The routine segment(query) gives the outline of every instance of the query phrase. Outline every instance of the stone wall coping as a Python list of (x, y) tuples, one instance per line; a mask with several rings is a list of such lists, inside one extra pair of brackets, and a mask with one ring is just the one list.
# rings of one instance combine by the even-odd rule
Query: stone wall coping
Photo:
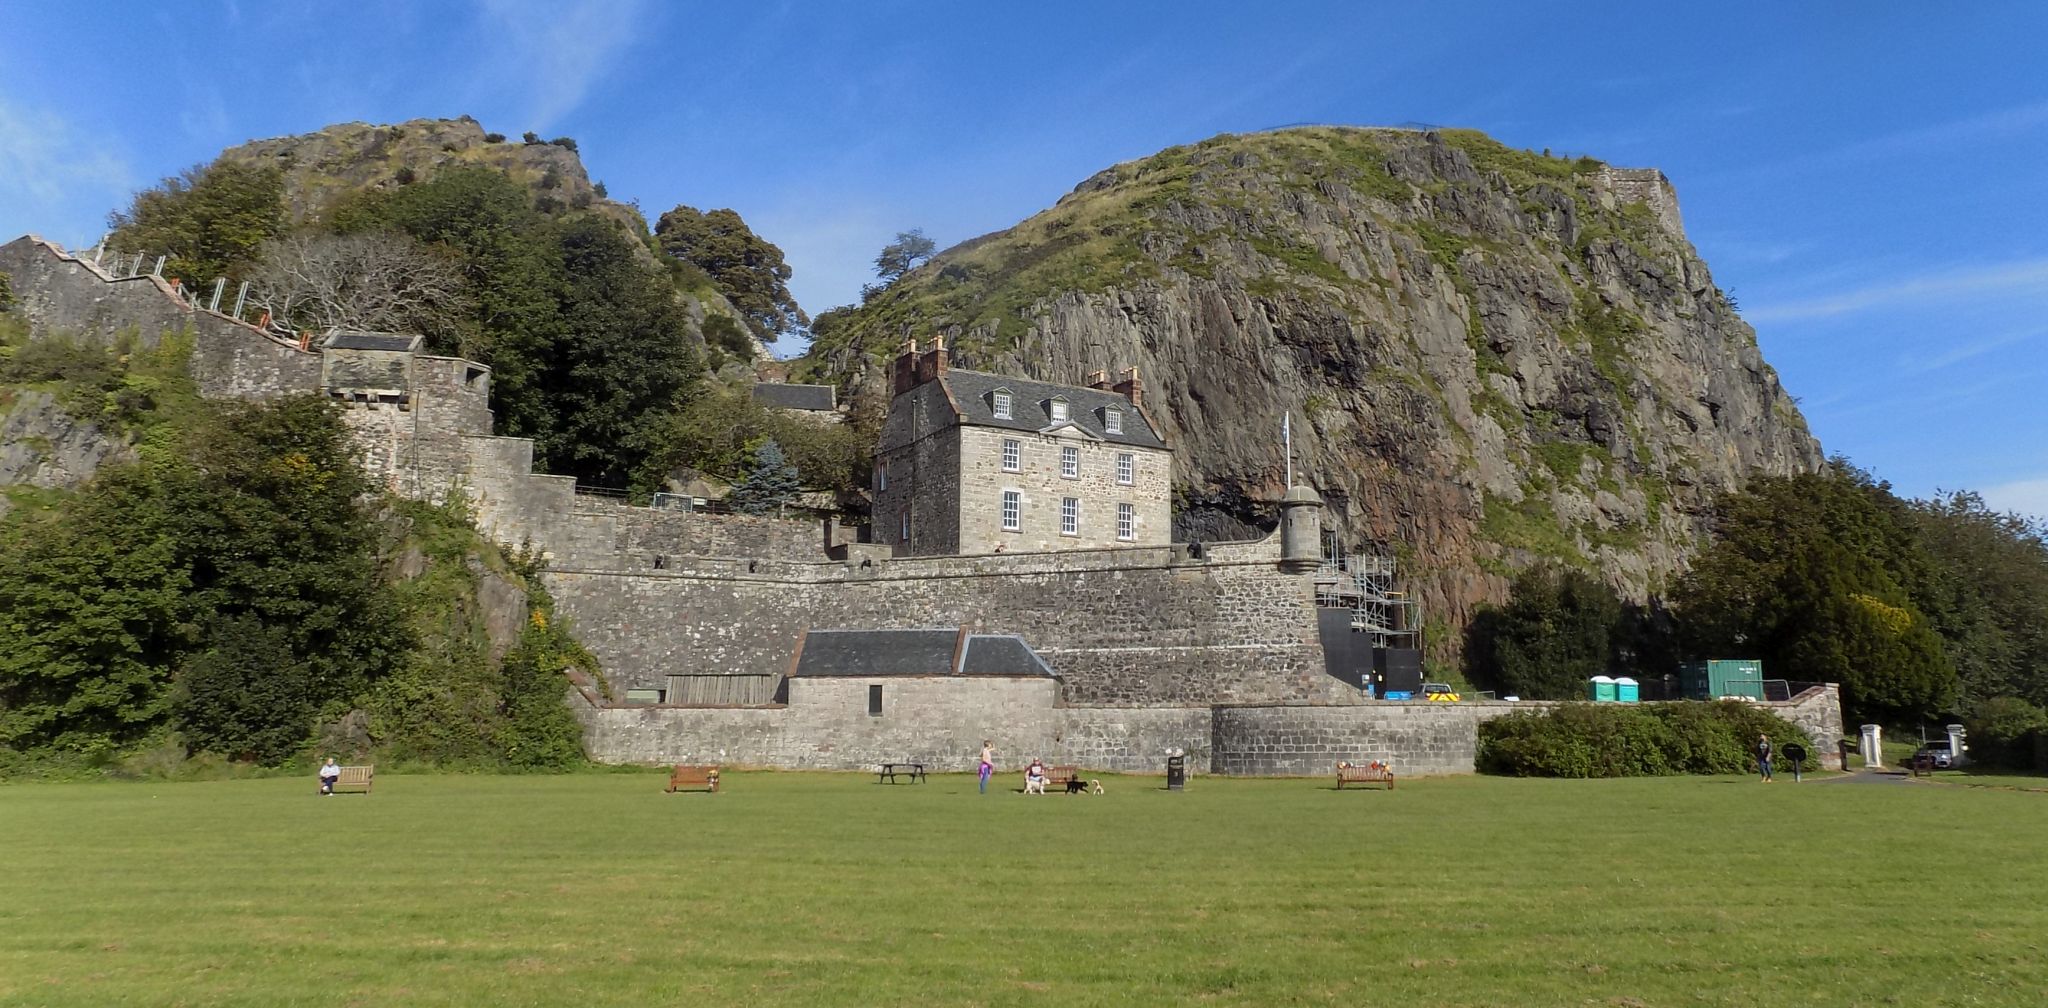
[[(1275, 562), (1263, 559), (1220, 561), (1158, 561), (1115, 564), (1081, 565), (1064, 561), (1073, 554), (1050, 552), (1008, 555), (1038, 559), (1059, 558), (1043, 567), (1004, 565), (1016, 569), (971, 569), (959, 570), (903, 569), (904, 559), (890, 560), (863, 569), (835, 560), (811, 561), (681, 555), (668, 557), (669, 568), (624, 570), (587, 567), (550, 567), (551, 574), (709, 581), (741, 581), (763, 583), (814, 583), (838, 581), (882, 582), (900, 580), (934, 580), (1152, 570), (1186, 570), (1273, 567)], [(674, 563), (692, 561), (734, 565), (752, 563), (758, 568), (751, 572), (674, 569)], [(928, 568), (934, 560), (957, 564), (964, 562), (980, 563), (990, 559), (986, 557), (924, 557), (912, 561)], [(788, 572), (780, 577), (771, 568), (783, 568)], [(863, 573), (844, 574), (853, 569)]]

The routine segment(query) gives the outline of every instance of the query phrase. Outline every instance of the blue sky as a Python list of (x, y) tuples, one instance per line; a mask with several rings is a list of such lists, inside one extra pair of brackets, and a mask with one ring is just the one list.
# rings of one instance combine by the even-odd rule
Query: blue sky
[(2034, 3), (1464, 4), (1168, 2), (892, 3), (524, 2), (242, 3), (20, 5), (0, 38), (0, 231), (88, 246), (132, 191), (247, 139), (313, 130), (328, 123), (472, 114), (493, 131), (575, 136), (593, 176), (655, 215), (674, 204), (734, 208), (788, 255), (796, 296), (812, 312), (855, 299), (875, 251), (899, 229), (920, 226), (943, 246), (1016, 223), (1104, 166), (1212, 135), (1298, 123), (1429, 123), (1475, 127), (1515, 145), (1662, 169), (1675, 181), (1691, 238), (1740, 306), (1827, 449), (1874, 470), (1909, 495), (1974, 488), (1999, 506), (2048, 515), (2048, 71), (2048, 5)]

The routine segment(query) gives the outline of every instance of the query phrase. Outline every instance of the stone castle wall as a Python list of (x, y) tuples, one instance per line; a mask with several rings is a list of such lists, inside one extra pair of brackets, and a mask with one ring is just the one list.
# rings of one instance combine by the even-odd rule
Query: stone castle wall
[[(1315, 776), (1330, 773), (1336, 762), (1383, 760), (1404, 776), (1473, 773), (1479, 724), (1490, 719), (1557, 706), (1551, 702), (1411, 703), (1371, 701), (1341, 706), (1268, 705), (1132, 707), (1053, 705), (1051, 690), (993, 688), (959, 680), (918, 680), (924, 693), (896, 692), (898, 679), (835, 679), (832, 692), (810, 693), (811, 680), (793, 680), (790, 706), (747, 708), (580, 708), (594, 759), (624, 763), (696, 762), (866, 771), (878, 763), (923, 760), (935, 770), (970, 771), (980, 738), (994, 739), (1002, 768), (1010, 771), (1034, 757), (1104, 772), (1161, 774), (1169, 750), (1185, 749), (1190, 770), (1224, 775)], [(1806, 732), (1823, 767), (1840, 770), (1839, 694), (1830, 686), (1808, 691), (1789, 701), (1760, 703)], [(866, 684), (885, 683), (885, 694), (918, 701), (889, 706), (879, 718), (866, 715)], [(972, 713), (978, 704), (990, 704), (995, 717)]]
[(1279, 573), (1276, 537), (1254, 543), (1213, 545), (1198, 560), (1177, 547), (887, 560), (865, 566), (852, 562), (803, 563), (765, 559), (678, 557), (664, 570), (549, 569), (544, 580), (581, 641), (598, 656), (615, 688), (660, 688), (669, 674), (711, 672), (777, 674), (784, 671), (801, 633), (808, 629), (959, 626), (1024, 637), (1063, 679), (1063, 696), (1072, 703), (1181, 704), (1228, 702), (1349, 702), (1358, 694), (1324, 672), (1311, 585), (1306, 577)]
[(262, 399), (318, 389), (321, 356), (221, 314), (194, 308), (177, 297), (169, 281), (147, 275), (114, 279), (89, 262), (33, 237), (23, 237), (0, 246), (0, 271), (9, 275), (21, 311), (38, 331), (71, 335), (106, 344), (122, 333), (131, 333), (141, 346), (154, 347), (168, 334), (189, 333), (193, 340), (191, 371), (202, 395), (212, 398)]

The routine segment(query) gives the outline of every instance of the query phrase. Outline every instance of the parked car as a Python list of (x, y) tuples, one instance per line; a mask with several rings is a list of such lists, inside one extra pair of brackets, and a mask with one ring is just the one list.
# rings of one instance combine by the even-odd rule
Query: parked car
[(1923, 758), (1931, 759), (1935, 768), (1946, 769), (1953, 765), (1953, 756), (1949, 742), (1943, 740), (1926, 742), (1916, 751), (1914, 758), (1916, 762)]

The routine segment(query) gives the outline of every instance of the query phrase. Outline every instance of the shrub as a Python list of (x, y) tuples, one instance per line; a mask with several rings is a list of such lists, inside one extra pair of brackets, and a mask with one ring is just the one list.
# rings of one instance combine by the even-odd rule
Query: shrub
[(2009, 769), (2033, 769), (2036, 765), (2037, 739), (2048, 733), (2048, 711), (2017, 697), (1994, 697), (1981, 704), (1974, 715), (1966, 720), (1969, 742), (1969, 756), (1976, 762)]
[(558, 137), (548, 141), (550, 145), (561, 147), (573, 152), (578, 150), (577, 142), (572, 138), (564, 136), (565, 137)]
[(537, 145), (542, 142), (537, 133), (530, 131), (526, 131), (522, 136), (523, 143), (529, 145)]
[(1480, 725), (1477, 762), (1480, 772), (1517, 776), (1543, 776), (1572, 778), (1745, 773), (1753, 767), (1753, 741), (1759, 733), (1769, 735), (1778, 753), (1793, 742), (1808, 748), (1808, 758), (1801, 766), (1808, 769), (1818, 766), (1812, 743), (1794, 726), (1766, 710), (1737, 701), (1627, 705), (1569, 703), (1544, 711), (1528, 710)]
[(484, 140), (488, 143), (501, 143), (506, 141), (506, 135), (502, 133), (491, 132), (485, 134)]

